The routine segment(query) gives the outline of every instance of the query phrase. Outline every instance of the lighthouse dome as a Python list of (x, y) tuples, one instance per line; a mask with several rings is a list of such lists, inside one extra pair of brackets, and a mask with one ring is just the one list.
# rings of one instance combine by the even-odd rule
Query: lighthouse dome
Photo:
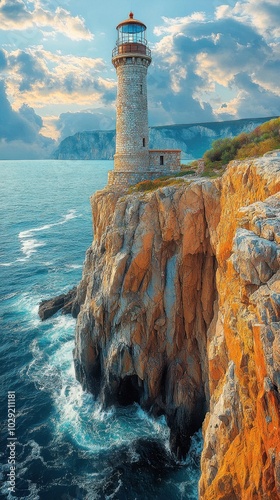
[(129, 18), (119, 23), (116, 29), (118, 30), (118, 36), (117, 45), (121, 45), (125, 43), (139, 43), (145, 45), (147, 44), (145, 33), (147, 28), (145, 24), (138, 20), (134, 19), (134, 15), (130, 11)]

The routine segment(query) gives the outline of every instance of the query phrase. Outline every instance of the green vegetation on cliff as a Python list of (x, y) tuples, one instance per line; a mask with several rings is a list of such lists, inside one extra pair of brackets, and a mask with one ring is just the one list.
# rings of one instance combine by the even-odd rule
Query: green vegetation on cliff
[[(268, 121), (258, 126), (251, 132), (246, 133), (244, 132), (233, 138), (226, 138), (215, 140), (212, 144), (212, 148), (206, 151), (203, 156), (205, 167), (204, 171), (199, 176), (212, 177), (216, 177), (221, 175), (230, 161), (235, 160), (242, 160), (255, 157), (260, 157), (269, 151), (280, 149), (280, 117)], [(185, 181), (179, 178), (181, 177), (195, 174), (198, 167), (198, 162), (197, 160), (187, 165), (181, 165), (181, 170), (182, 171), (152, 180), (143, 181), (129, 188), (129, 193), (138, 192), (149, 192), (168, 185), (179, 184)]]
[(214, 170), (221, 169), (225, 166), (232, 160), (242, 160), (248, 158), (263, 156), (266, 152), (276, 149), (280, 149), (280, 118), (276, 118), (256, 127), (251, 133), (242, 133), (236, 137), (232, 138), (219, 139), (213, 142), (212, 148), (204, 153), (203, 158), (205, 162), (205, 171), (208, 175)]
[[(173, 176), (165, 176), (152, 180), (147, 180), (140, 182), (137, 184), (130, 187), (128, 191), (129, 193), (140, 192), (150, 192), (162, 187), (178, 184), (181, 184), (185, 182), (183, 179), (178, 179)], [(180, 176), (184, 176), (184, 172), (179, 174)], [(177, 178), (179, 176), (175, 174)]]

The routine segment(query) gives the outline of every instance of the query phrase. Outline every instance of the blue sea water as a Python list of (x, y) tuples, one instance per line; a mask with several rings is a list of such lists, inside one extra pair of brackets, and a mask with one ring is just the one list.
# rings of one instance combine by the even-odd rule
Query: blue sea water
[[(83, 499), (156, 500), (197, 499), (197, 487), (201, 446), (201, 435), (194, 436), (190, 454), (184, 463), (177, 463), (170, 454), (168, 446), (168, 429), (164, 420), (153, 420), (136, 405), (126, 408), (113, 408), (105, 413), (90, 394), (84, 393), (74, 375), (72, 353), (74, 342), (75, 320), (68, 316), (58, 315), (42, 323), (38, 316), (38, 305), (40, 301), (67, 291), (80, 281), (85, 252), (92, 242), (92, 223), (89, 196), (106, 185), (108, 170), (113, 167), (110, 161), (45, 161), (0, 161), (0, 219), (1, 239), (0, 262), (1, 291), (0, 302), (1, 340), (0, 346), (1, 430), (1, 478), (0, 499), (21, 498), (30, 500)], [(16, 423), (15, 427), (16, 483), (15, 493), (10, 491), (11, 453), (8, 444), (14, 442), (9, 433), (13, 426), (8, 427), (8, 391), (15, 392)]]

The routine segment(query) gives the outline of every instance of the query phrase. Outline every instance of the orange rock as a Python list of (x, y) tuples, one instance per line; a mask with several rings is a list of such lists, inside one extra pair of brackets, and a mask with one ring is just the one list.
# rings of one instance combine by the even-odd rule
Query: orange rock
[[(202, 458), (202, 474), (200, 482), (200, 496), (203, 500), (234, 499), (280, 499), (280, 470), (279, 466), (280, 448), (280, 414), (279, 379), (277, 373), (280, 367), (278, 356), (274, 354), (280, 334), (280, 317), (278, 305), (280, 301), (277, 277), (279, 266), (279, 247), (280, 187), (279, 162), (268, 162), (261, 159), (248, 162), (233, 162), (222, 178), (221, 216), (217, 231), (219, 240), (216, 251), (218, 263), (217, 282), (219, 301), (219, 319), (214, 334), (212, 324), (208, 351), (211, 398), (210, 403), (210, 415), (204, 426), (205, 443)], [(228, 376), (218, 369), (225, 363), (225, 351), (230, 361), (230, 366), (234, 367), (233, 392), (231, 391)], [(242, 254), (236, 244), (236, 234), (242, 235), (243, 242)], [(215, 428), (214, 424), (219, 417), (222, 422)], [(227, 404), (231, 406), (231, 412), (226, 413)], [(254, 251), (249, 247), (254, 240)], [(274, 255), (269, 253), (273, 247)], [(221, 372), (222, 379), (217, 380)]]
[(279, 257), (280, 231), (280, 168), (277, 159), (265, 158), (245, 162), (232, 162), (221, 179), (195, 181), (189, 185), (169, 186), (150, 193), (130, 194), (109, 189), (96, 193), (92, 200), (94, 242), (87, 256), (82, 281), (77, 291), (82, 303), (76, 330), (75, 362), (77, 377), (87, 389), (99, 395), (103, 404), (128, 404), (135, 401), (156, 414), (164, 412), (171, 430), (170, 446), (179, 457), (184, 456), (188, 449), (190, 436), (203, 422), (204, 446), (201, 463), (200, 498), (204, 500), (280, 499), (280, 424), (279, 420), (280, 364), (280, 261)]

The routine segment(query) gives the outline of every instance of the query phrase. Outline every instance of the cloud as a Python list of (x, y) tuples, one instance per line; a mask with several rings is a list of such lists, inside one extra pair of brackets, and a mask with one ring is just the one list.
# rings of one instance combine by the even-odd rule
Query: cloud
[(7, 66), (7, 61), (5, 53), (1, 48), (0, 51), (0, 71), (4, 70)]
[(3, 81), (0, 81), (0, 101), (1, 105), (0, 124), (0, 137), (5, 140), (10, 141), (17, 139), (21, 139), (25, 142), (31, 142), (35, 139), (36, 131), (32, 123), (29, 123), (24, 115), (25, 110), (21, 115), (21, 111), (17, 112), (13, 110), (11, 105), (6, 95), (5, 88)]
[(43, 125), (43, 121), (42, 117), (36, 114), (33, 108), (26, 104), (25, 104), (23, 105), (22, 105), (19, 111), (20, 115), (31, 125), (32, 125), (34, 129), (38, 132), (39, 132)]
[(231, 83), (238, 89), (237, 97), (233, 101), (228, 103), (228, 108), (233, 106), (240, 118), (246, 118), (252, 116), (274, 116), (280, 114), (280, 101), (279, 96), (269, 91), (264, 91), (263, 87), (252, 81), (252, 78), (246, 73), (240, 73), (236, 75)]
[(190, 25), (194, 22), (201, 22), (205, 21), (206, 17), (203, 12), (196, 12), (189, 16), (172, 18), (168, 18), (164, 16), (162, 18), (165, 24), (161, 26), (157, 26), (154, 28), (154, 32), (157, 36), (168, 35), (175, 35), (181, 32), (182, 28), (184, 30), (186, 26)]
[(2, 0), (0, 7), (0, 24), (2, 30), (22, 30), (43, 28), (60, 33), (73, 40), (93, 40), (93, 34), (86, 28), (84, 19), (78, 16), (72, 16), (70, 12), (60, 7), (56, 7), (54, 11), (43, 8), (42, 4), (39, 0), (28, 2), (21, 0)]
[(19, 85), (19, 91), (22, 92), (30, 90), (34, 84), (38, 82), (42, 83), (46, 79), (47, 73), (47, 69), (42, 64), (39, 58), (36, 58), (33, 54), (26, 51), (18, 51), (9, 58), (9, 62), (10, 66), (14, 67), (18, 73), (21, 77), (21, 81)]
[(73, 135), (77, 132), (97, 130), (111, 130), (115, 128), (115, 110), (113, 109), (109, 110), (103, 109), (91, 111), (91, 110), (74, 113), (62, 113), (59, 117), (55, 124), (56, 128), (60, 133), (60, 140), (64, 139), (65, 137)]
[(35, 158), (39, 158), (46, 157), (54, 147), (54, 141), (48, 138), (43, 137), (39, 132), (42, 126), (42, 118), (37, 115), (32, 108), (25, 104), (17, 112), (13, 109), (7, 97), (3, 81), (0, 81), (0, 107), (1, 111), (0, 118), (0, 159)]
[(1, 21), (3, 21), (2, 29), (11, 29), (6, 27), (10, 24), (8, 23), (13, 23), (12, 26), (13, 30), (15, 22), (21, 23), (22, 26), (26, 22), (30, 22), (32, 17), (30, 11), (29, 13), (27, 9), (25, 3), (21, 0), (4, 0), (1, 2), (0, 11)]
[[(175, 123), (189, 123), (246, 117), (270, 116), (280, 114), (280, 83), (279, 78), (280, 56), (280, 9), (279, 0), (231, 0), (213, 10), (212, 15), (197, 11), (190, 16), (162, 18), (162, 23), (153, 30), (158, 39), (152, 48), (153, 63), (148, 70), (149, 125), (161, 125)], [(5, 103), (3, 88), (0, 94), (1, 111), (14, 125), (14, 137), (6, 137), (0, 118), (0, 138), (3, 146), (11, 143), (22, 142), (22, 151), (34, 144), (34, 155), (46, 150), (49, 146), (43, 142), (42, 134), (63, 138), (82, 130), (105, 129), (114, 128), (115, 117), (116, 77), (107, 67), (102, 59), (62, 53), (57, 50), (53, 52), (35, 44), (33, 36), (33, 45), (23, 50), (0, 49), (0, 71), (6, 83)], [(53, 46), (57, 32), (73, 40), (91, 40), (93, 36), (87, 28), (83, 18), (71, 15), (67, 8), (57, 7), (57, 0), (1, 0), (0, 5), (1, 30), (28, 30), (30, 37), (39, 32), (49, 39), (49, 47)], [(38, 110), (45, 116), (42, 122), (38, 116)], [(8, 110), (7, 95), (12, 105)], [(9, 124), (7, 135), (13, 132)], [(17, 143), (18, 152), (21, 146)]]
[[(152, 76), (150, 80), (152, 91), (152, 99), (157, 103), (153, 110), (153, 119), (164, 118), (176, 123), (245, 117), (267, 116), (280, 114), (280, 87), (279, 78), (280, 56), (280, 46), (275, 38), (279, 32), (280, 7), (279, 0), (248, 0), (235, 2), (233, 6), (222, 5), (216, 9), (214, 17), (208, 17), (203, 13), (196, 13), (191, 16), (179, 18), (163, 18), (163, 24), (155, 28), (155, 32), (160, 38), (153, 50), (154, 67), (151, 68)], [(272, 26), (273, 38), (270, 31)]]
[(280, 36), (280, 8), (278, 0), (248, 0), (236, 2), (233, 8), (227, 5), (220, 5), (216, 10), (216, 15), (217, 19), (222, 19), (226, 17), (231, 17), (243, 23), (251, 26), (267, 39), (274, 39)]
[(13, 106), (18, 108), (27, 101), (31, 107), (40, 108), (57, 104), (66, 107), (75, 103), (80, 106), (92, 106), (109, 105), (115, 100), (116, 82), (100, 76), (106, 65), (100, 58), (96, 59), (71, 55), (65, 55), (44, 50), (42, 47), (33, 47), (23, 51), (13, 51), (6, 54), (8, 65), (6, 72), (7, 95), (13, 96)]

